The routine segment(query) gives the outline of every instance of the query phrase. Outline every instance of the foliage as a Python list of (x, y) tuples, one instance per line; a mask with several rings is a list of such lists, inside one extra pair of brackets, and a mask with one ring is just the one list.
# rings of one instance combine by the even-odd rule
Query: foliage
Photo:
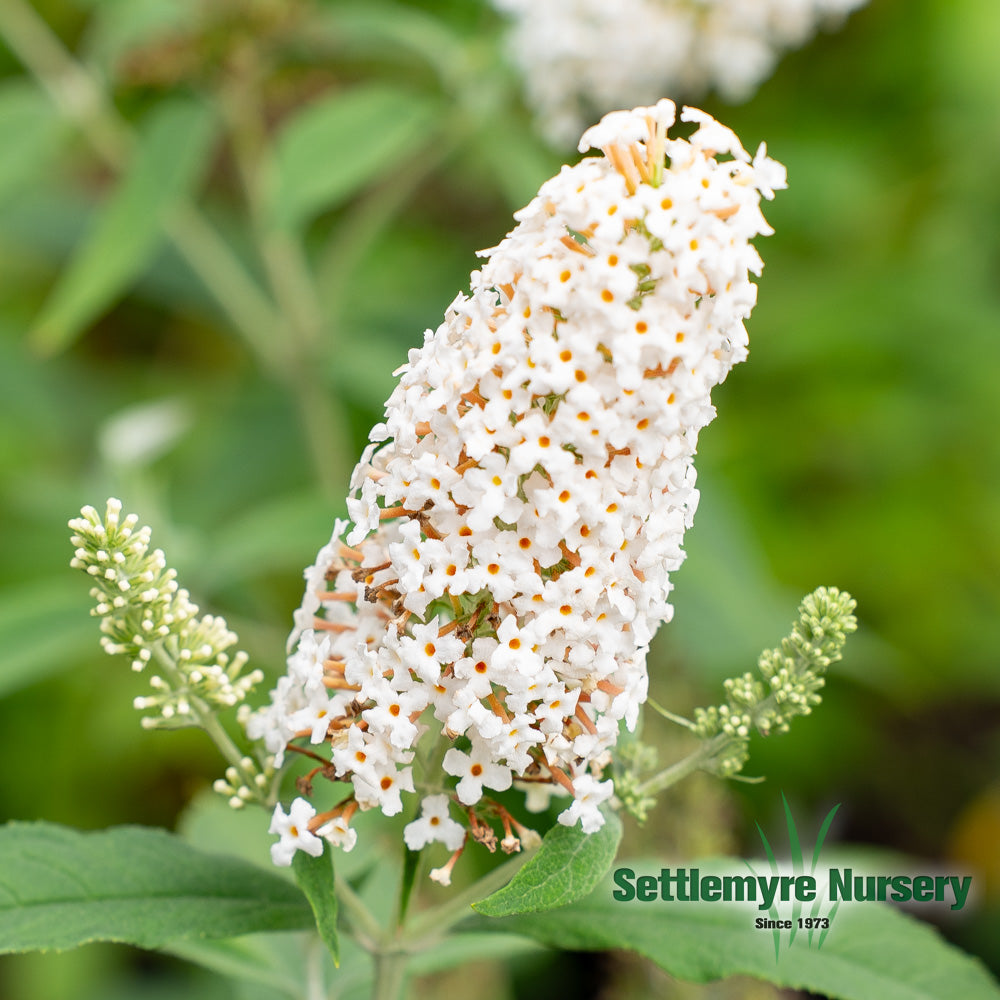
[[(616, 903), (607, 891), (545, 916), (531, 914), (507, 918), (501, 924), (512, 932), (578, 950), (628, 948), (645, 955), (676, 977), (703, 983), (729, 975), (748, 974), (786, 986), (841, 1000), (865, 1000), (875, 995), (891, 1000), (926, 1000), (958, 994), (964, 997), (996, 998), (997, 985), (979, 963), (947, 946), (931, 928), (884, 905), (867, 905), (838, 917), (838, 926), (822, 949), (796, 945), (783, 951), (777, 962), (769, 935), (754, 930), (752, 911), (743, 907), (672, 901)], [(659, 864), (635, 863), (636, 870), (659, 870)], [(698, 870), (712, 871), (711, 863)], [(734, 870), (720, 865), (719, 871)]]
[(284, 879), (239, 860), (197, 851), (164, 831), (135, 827), (121, 827), (95, 833), (85, 833), (46, 823), (12, 823), (1, 828), (3, 900), (0, 945), (2, 951), (66, 949), (97, 940), (122, 941), (149, 948), (192, 937), (230, 937), (264, 931), (307, 929), (313, 923), (300, 895)]
[[(0, 7), (0, 514), (5, 526), (0, 564), (0, 732), (13, 764), (0, 777), (7, 817), (40, 816), (89, 828), (132, 821), (169, 826), (196, 789), (216, 777), (218, 762), (196, 734), (137, 736), (131, 704), (142, 683), (98, 656), (81, 589), (67, 574), (60, 525), (93, 496), (119, 495), (149, 518), (198, 602), (224, 614), (258, 665), (277, 674), (304, 567), (342, 509), (343, 484), (400, 363), (476, 266), (472, 249), (495, 244), (518, 209), (562, 160), (535, 137), (499, 48), (500, 23), (480, 4), (98, 0), (36, 4), (7, 0)], [(770, 787), (743, 787), (725, 800), (731, 852), (739, 854), (783, 786), (795, 805), (822, 817), (833, 798), (847, 802), (834, 833), (943, 859), (952, 844), (965, 863), (994, 863), (997, 826), (986, 808), (999, 763), (996, 736), (998, 615), (996, 283), (998, 20), (991, 0), (875, 0), (843, 29), (788, 57), (752, 103), (718, 112), (742, 135), (768, 138), (770, 151), (789, 166), (790, 190), (774, 207), (765, 288), (751, 327), (752, 363), (729, 380), (699, 454), (702, 502), (675, 593), (677, 615), (651, 659), (654, 698), (685, 714), (778, 635), (794, 598), (820, 579), (836, 580), (856, 596), (865, 618), (849, 660), (830, 671), (823, 710), (785, 736), (750, 741), (751, 759)], [(686, 940), (683, 921), (666, 915), (639, 928), (596, 906), (607, 940), (618, 929), (678, 974), (709, 974), (676, 958)], [(865, 911), (874, 924), (850, 946), (862, 958), (907, 928), (897, 968), (940, 943), (903, 916)], [(59, 994), (53, 979), (79, 959), (68, 953), (37, 965), (5, 958), (3, 990), (16, 998)], [(171, 947), (214, 968), (300, 952), (282, 936), (265, 947), (189, 940)], [(697, 796), (693, 807), (655, 813), (633, 845), (721, 825)], [(119, 951), (72, 982), (77, 996), (110, 995), (129, 959)], [(469, 932), (414, 960), (414, 970), (464, 961), (492, 936)], [(948, 929), (1000, 968), (989, 912)], [(372, 864), (351, 861), (350, 883), (367, 907), (387, 906)], [(553, 929), (566, 944), (582, 902), (560, 911), (504, 919)], [(975, 993), (983, 978), (953, 955), (935, 971)], [(353, 948), (342, 957), (343, 983), (364, 984), (371, 964)], [(753, 956), (711, 966), (712, 975), (771, 972)], [(504, 945), (519, 963), (531, 950), (521, 935)], [(983, 906), (996, 908), (996, 886), (987, 884)], [(25, 761), (44, 746), (45, 770)], [(309, 915), (298, 894), (289, 909)]]
[(586, 835), (577, 827), (554, 826), (546, 835), (539, 850), (508, 884), (485, 899), (472, 905), (478, 913), (493, 917), (544, 911), (560, 908), (588, 895), (608, 871), (615, 858), (622, 833), (621, 822), (614, 813), (606, 809), (604, 826), (595, 834)]

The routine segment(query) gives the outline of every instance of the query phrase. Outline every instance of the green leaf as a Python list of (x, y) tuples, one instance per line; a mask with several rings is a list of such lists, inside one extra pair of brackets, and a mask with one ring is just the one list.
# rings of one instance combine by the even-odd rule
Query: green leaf
[(270, 847), (275, 838), (269, 834), (265, 816), (257, 809), (232, 809), (224, 797), (210, 788), (204, 788), (189, 801), (177, 821), (176, 833), (197, 850), (213, 853), (223, 853), (271, 871), (277, 876), (293, 881), (290, 869), (275, 867), (270, 858)]
[(386, 85), (368, 85), (325, 96), (300, 111), (281, 131), (276, 142), (274, 174), (271, 180), (270, 214), (272, 223), (280, 227), (295, 227), (305, 223), (314, 215), (336, 205), (372, 182), (394, 171), (403, 171), (412, 146), (428, 144), (427, 134), (437, 107), (430, 99)]
[(337, 930), (337, 901), (334, 886), (334, 878), (332, 852), (331, 847), (318, 857), (313, 857), (302, 851), (297, 851), (294, 856), (292, 865), (296, 880), (309, 902), (314, 914), (318, 932), (332, 955), (335, 965), (339, 966), (339, 940)]
[(15, 80), (0, 87), (0, 149), (4, 150), (0, 162), (0, 202), (19, 193), (19, 188), (38, 174), (66, 130), (50, 101), (35, 87), (22, 80)]
[(446, 20), (415, 8), (396, 3), (384, 3), (368, 0), (364, 5), (338, 5), (319, 14), (317, 23), (353, 55), (372, 53), (384, 59), (388, 53), (395, 60), (401, 55), (414, 55), (434, 68), (444, 83), (453, 87), (460, 75), (468, 70), (467, 43)]
[(88, 654), (98, 655), (98, 637), (96, 624), (87, 613), (93, 602), (79, 586), (77, 580), (64, 580), (62, 576), (5, 588), (0, 594), (0, 697), (79, 663)]
[[(200, 850), (235, 855), (253, 864), (272, 870), (275, 875), (293, 880), (294, 873), (291, 869), (274, 867), (270, 859), (270, 848), (274, 841), (259, 811), (249, 809), (233, 810), (224, 797), (207, 787), (193, 797), (178, 820), (177, 831), (191, 845)], [(337, 873), (349, 880), (356, 880), (379, 862), (383, 862), (385, 818), (377, 809), (354, 814), (351, 825), (358, 833), (358, 843), (350, 852), (340, 854), (337, 859)]]
[(67, 347), (95, 317), (111, 304), (141, 275), (164, 239), (164, 228), (172, 210), (195, 186), (209, 154), (214, 131), (213, 117), (203, 104), (195, 100), (177, 99), (158, 105), (144, 123), (127, 172), (103, 208), (96, 223), (49, 296), (31, 336), (36, 348), (49, 354)]
[(500, 917), (555, 909), (586, 897), (607, 873), (614, 859), (622, 834), (620, 818), (610, 810), (602, 810), (606, 820), (604, 826), (594, 834), (586, 834), (577, 826), (556, 825), (547, 833), (536, 855), (522, 867), (508, 884), (473, 906), (476, 911), (487, 916)]
[[(266, 987), (298, 1000), (304, 993), (304, 985), (296, 981), (294, 971), (281, 967), (274, 953), (278, 935), (258, 935), (248, 938), (213, 940), (190, 940), (170, 943), (163, 950), (178, 957), (220, 974), (230, 980), (246, 981)], [(296, 957), (300, 959), (300, 949), (296, 947)]]
[[(677, 978), (702, 983), (737, 975), (753, 976), (783, 987), (806, 990), (837, 1000), (952, 1000), (1000, 1000), (1000, 988), (979, 962), (945, 942), (933, 928), (886, 905), (870, 903), (839, 910), (823, 948), (810, 947), (801, 937), (775, 957), (771, 936), (753, 928), (758, 910), (719, 903), (667, 902), (614, 902), (607, 882), (585, 900), (544, 915), (522, 914), (490, 925), (568, 950), (630, 949), (645, 956)], [(637, 872), (659, 871), (660, 863), (632, 863)], [(734, 872), (742, 867), (743, 862), (733, 859), (723, 871)], [(703, 873), (715, 867), (707, 863), (698, 866)]]
[(90, 833), (42, 822), (8, 824), (0, 829), (0, 952), (67, 949), (98, 940), (122, 942), (153, 949), (181, 939), (226, 937), (263, 931), (311, 929), (314, 919), (302, 894), (285, 879), (239, 860), (197, 851), (166, 831), (137, 827), (121, 827)]

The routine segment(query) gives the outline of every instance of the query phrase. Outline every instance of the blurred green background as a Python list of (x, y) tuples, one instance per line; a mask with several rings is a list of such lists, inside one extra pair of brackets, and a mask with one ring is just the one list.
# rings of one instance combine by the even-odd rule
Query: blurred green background
[[(393, 384), (391, 373), (467, 282), (478, 248), (495, 245), (541, 182), (575, 153), (545, 147), (503, 57), (501, 20), (482, 2), (383, 3), (281, 0), (2, 0), (0, 15), (0, 523), (0, 805), (5, 820), (42, 818), (86, 828), (129, 822), (174, 826), (185, 805), (221, 768), (201, 734), (141, 733), (131, 703), (146, 681), (100, 653), (83, 580), (68, 569), (67, 517), (114, 494), (142, 516), (198, 601), (228, 618), (257, 664), (276, 677), (306, 567), (341, 513), (348, 474)], [(768, 777), (760, 786), (695, 781), (675, 791), (643, 830), (630, 829), (625, 850), (756, 853), (754, 823), (780, 830), (783, 789), (801, 828), (813, 832), (832, 804), (843, 804), (831, 837), (979, 871), (979, 908), (945, 924), (944, 933), (1000, 970), (1000, 360), (1000, 10), (994, 0), (873, 0), (841, 28), (788, 55), (752, 101), (734, 108), (707, 97), (698, 103), (787, 165), (791, 187), (766, 208), (777, 234), (760, 243), (766, 266), (750, 327), (751, 357), (715, 395), (720, 419), (702, 434), (698, 464), (702, 501), (676, 586), (676, 620), (658, 636), (650, 662), (655, 697), (679, 713), (720, 699), (720, 684), (785, 634), (801, 595), (822, 583), (851, 590), (862, 626), (830, 678), (823, 707), (786, 736), (756, 741), (747, 772)], [(252, 997), (188, 966), (120, 948), (97, 947), (0, 961), (0, 993), (7, 998)], [(492, 997), (535, 997), (574, 976), (580, 996), (769, 997), (767, 987), (683, 988), (624, 960), (592, 958), (486, 974)], [(424, 996), (448, 996), (462, 979), (425, 982)], [(652, 739), (669, 744), (677, 737), (651, 722)]]

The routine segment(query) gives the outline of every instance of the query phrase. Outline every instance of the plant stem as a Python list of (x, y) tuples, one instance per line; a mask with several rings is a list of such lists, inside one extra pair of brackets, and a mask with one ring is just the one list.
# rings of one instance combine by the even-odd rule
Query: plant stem
[(356, 931), (358, 941), (365, 949), (374, 953), (378, 951), (384, 935), (383, 929), (376, 919), (345, 878), (335, 871), (335, 893), (339, 902), (348, 916)]
[(174, 210), (166, 225), (168, 236), (218, 303), (235, 329), (241, 333), (263, 368), (272, 372), (281, 371), (283, 366), (280, 351), (280, 317), (273, 305), (215, 229), (208, 223), (203, 214), (190, 204), (182, 204)]
[[(512, 858), (480, 879), (447, 902), (420, 915), (405, 931), (398, 923), (398, 913), (395, 926), (377, 936), (373, 954), (375, 962), (375, 984), (371, 1000), (398, 1000), (404, 982), (406, 965), (410, 955), (432, 947), (445, 937), (454, 925), (472, 915), (471, 905), (506, 884), (527, 859), (528, 853), (523, 853)], [(349, 907), (347, 897), (341, 896), (341, 884), (337, 882), (338, 897)], [(348, 893), (354, 894), (347, 885)]]
[(651, 698), (647, 698), (646, 704), (664, 718), (682, 727), (693, 731), (697, 728), (692, 721), (684, 717), (671, 712), (664, 708)]
[(372, 994), (372, 1000), (400, 1000), (405, 980), (406, 965), (408, 957), (407, 952), (391, 947), (379, 950), (375, 955), (375, 979)]
[(262, 117), (258, 66), (250, 52), (234, 82), (221, 95), (251, 221), (253, 237), (270, 286), (285, 321), (287, 381), (294, 391), (317, 478), (325, 494), (332, 498), (342, 495), (342, 475), (348, 467), (347, 447), (340, 430), (347, 422), (335, 397), (329, 392), (322, 376), (324, 354), (333, 350), (332, 331), (325, 322), (316, 283), (299, 234), (277, 226), (269, 216), (266, 181), (273, 166), (266, 125)]
[(636, 790), (639, 795), (655, 795), (698, 770), (719, 754), (720, 750), (730, 741), (730, 737), (721, 734), (703, 742), (699, 747), (689, 755), (640, 784)]
[(306, 1000), (325, 1000), (326, 993), (323, 974), (323, 965), (326, 949), (318, 935), (313, 935), (309, 942), (306, 957)]
[(324, 310), (328, 315), (335, 316), (351, 283), (355, 268), (376, 243), (389, 224), (424, 181), (464, 141), (461, 135), (455, 134), (450, 138), (440, 137), (410, 158), (405, 170), (397, 172), (387, 180), (368, 191), (342, 222), (319, 261), (317, 269)]
[(112, 165), (119, 166), (127, 155), (131, 140), (127, 127), (110, 106), (99, 84), (63, 47), (57, 37), (33, 8), (22, 0), (4, 0), (0, 5), (0, 32), (11, 51), (41, 84), (60, 111), (80, 125), (87, 138), (103, 158)]
[(308, 377), (303, 374), (302, 380), (295, 388), (299, 411), (317, 479), (325, 495), (332, 499), (342, 500), (345, 492), (344, 480), (351, 467), (347, 454), (348, 448), (341, 430), (347, 426), (347, 420), (339, 400), (317, 379), (316, 366), (302, 363), (302, 370), (310, 369)]
[(508, 860), (461, 892), (446, 903), (425, 912), (412, 922), (403, 939), (409, 952), (419, 951), (441, 938), (446, 931), (462, 920), (472, 915), (471, 906), (506, 884), (528, 859), (530, 852), (521, 852)]
[[(219, 721), (215, 711), (212, 707), (206, 704), (199, 698), (190, 695), (188, 700), (191, 708), (191, 721), (185, 724), (202, 728), (213, 741), (226, 761), (240, 772), (244, 772), (243, 761), (244, 756)], [(177, 666), (176, 660), (164, 649), (161, 642), (153, 647), (153, 656), (173, 683), (178, 686), (183, 686), (187, 683)]]
[(227, 761), (238, 768), (241, 772), (245, 771), (242, 762), (246, 755), (242, 754), (219, 721), (215, 711), (199, 701), (192, 699), (192, 703), (197, 709), (199, 713), (199, 724), (214, 742)]

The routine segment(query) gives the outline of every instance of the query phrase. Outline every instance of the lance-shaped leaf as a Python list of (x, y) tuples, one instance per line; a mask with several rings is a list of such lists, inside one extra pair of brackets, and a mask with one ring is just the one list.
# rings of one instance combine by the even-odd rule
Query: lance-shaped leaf
[(577, 826), (556, 825), (547, 833), (537, 854), (521, 868), (507, 885), (473, 906), (476, 911), (487, 916), (498, 917), (549, 910), (567, 905), (588, 895), (607, 873), (614, 859), (622, 834), (622, 825), (616, 813), (604, 809), (605, 825), (595, 833), (587, 835)]
[(321, 938), (327, 946), (333, 958), (334, 964), (339, 966), (339, 941), (337, 929), (337, 914), (338, 908), (334, 888), (334, 878), (332, 854), (332, 847), (316, 858), (302, 851), (297, 851), (293, 859), (293, 869), (297, 883), (304, 893), (314, 913), (317, 929)]
[(40, 90), (24, 80), (15, 80), (0, 86), (0, 149), (4, 150), (0, 162), (0, 202), (16, 196), (24, 184), (36, 176), (45, 166), (67, 130), (50, 102)]
[(67, 949), (93, 941), (119, 941), (150, 949), (188, 938), (220, 938), (263, 931), (308, 929), (314, 926), (313, 914), (301, 892), (280, 876), (237, 859), (200, 852), (166, 831), (139, 827), (120, 827), (98, 832), (83, 832), (49, 823), (12, 823), (0, 828), (0, 952)]
[(272, 224), (286, 228), (302, 225), (312, 216), (336, 205), (373, 181), (403, 169), (415, 146), (427, 144), (426, 134), (435, 114), (434, 101), (411, 92), (382, 85), (370, 85), (326, 96), (307, 106), (286, 124), (278, 136), (270, 188), (270, 215)]
[(188, 99), (176, 99), (158, 106), (144, 122), (125, 175), (102, 208), (95, 224), (52, 291), (36, 323), (32, 336), (36, 349), (50, 353), (67, 347), (94, 318), (114, 302), (142, 274), (164, 239), (164, 228), (173, 209), (194, 189), (209, 154), (214, 130), (212, 115), (202, 103)]
[(44, 579), (37, 583), (26, 583), (0, 589), (0, 649), (4, 650), (0, 663), (0, 697), (73, 666), (94, 650), (94, 622), (86, 615), (88, 600), (80, 591), (75, 580), (65, 581), (61, 576)]

